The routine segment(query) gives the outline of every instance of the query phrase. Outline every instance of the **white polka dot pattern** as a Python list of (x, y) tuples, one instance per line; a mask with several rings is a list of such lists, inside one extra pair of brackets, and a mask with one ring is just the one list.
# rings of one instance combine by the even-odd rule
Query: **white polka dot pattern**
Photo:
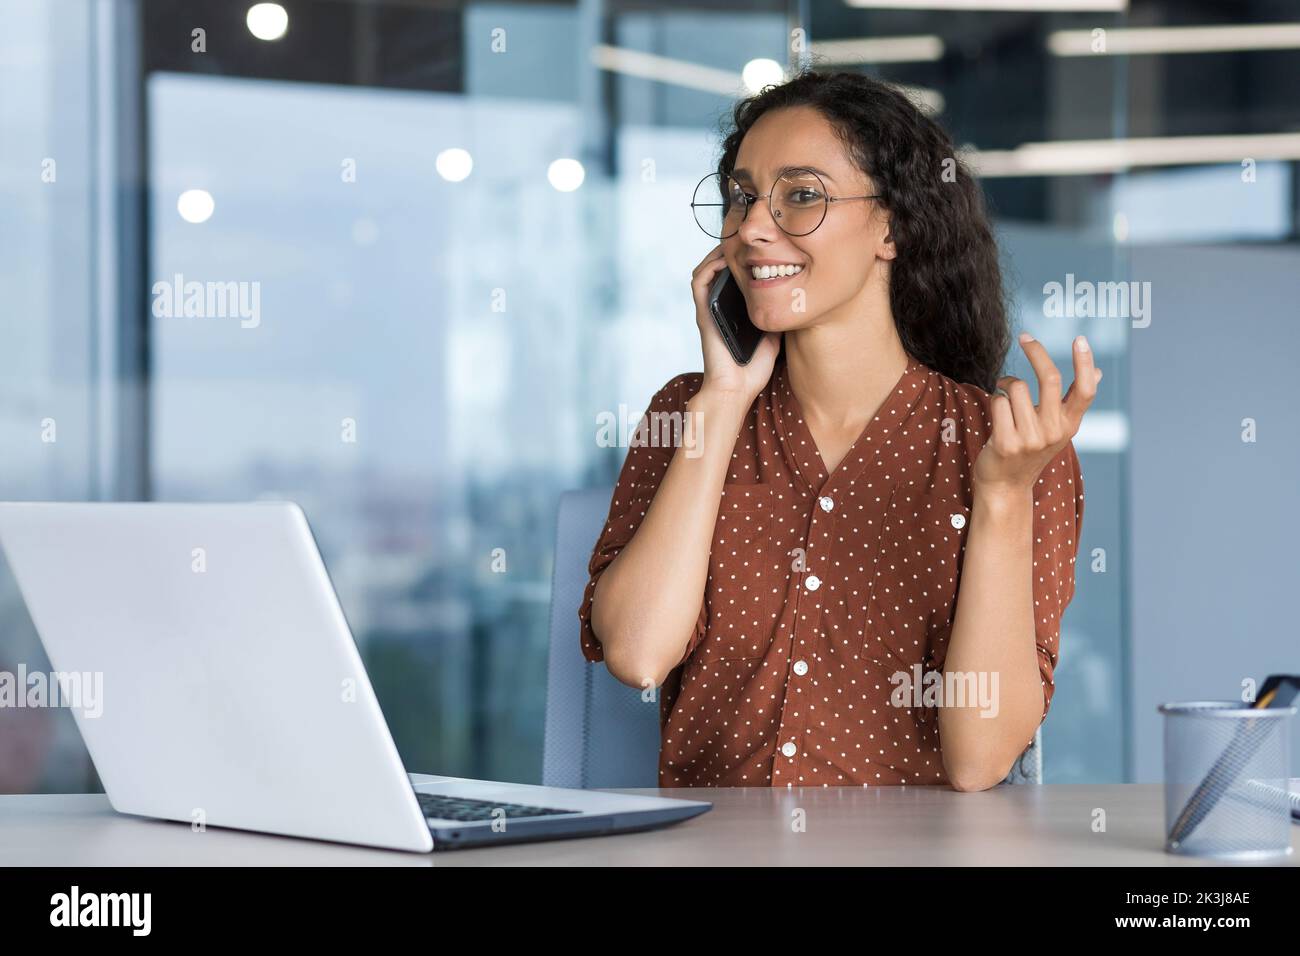
[(724, 486), (711, 549), (709, 584), (706, 595), (708, 615), (720, 623), (708, 640), (710, 651), (715, 657), (744, 659), (764, 656), (783, 605), (789, 576), (783, 570), (786, 563), (776, 551), (773, 523), (773, 488), (769, 485), (736, 485)]
[[(708, 583), (683, 659), (660, 690), (660, 786), (754, 786), (946, 784), (933, 708), (892, 707), (890, 675), (919, 665), (923, 672), (943, 669), (973, 505), (972, 464), (990, 435), (989, 394), (976, 386), (958, 383), (912, 360), (885, 402), (832, 474), (827, 473), (779, 358), (770, 381), (757, 398), (738, 434), (713, 536)], [(1082, 475), (1072, 443), (1041, 474), (1034, 488), (1033, 553), (1035, 632), (1047, 714), (1058, 655), (1061, 614), (1072, 598), (1083, 511)], [(672, 447), (630, 448), (589, 567), (591, 577), (579, 613), (583, 654), (590, 662), (604, 659), (589, 623), (594, 583), (635, 533), (672, 458)], [(650, 412), (682, 412), (703, 378), (694, 373), (675, 377), (653, 397)]]

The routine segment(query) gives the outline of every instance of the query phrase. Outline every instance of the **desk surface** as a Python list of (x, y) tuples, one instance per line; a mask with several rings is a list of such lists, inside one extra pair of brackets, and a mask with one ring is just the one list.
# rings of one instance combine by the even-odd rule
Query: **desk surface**
[[(1159, 784), (1002, 786), (984, 792), (962, 793), (944, 787), (647, 789), (612, 791), (713, 801), (712, 811), (665, 829), (641, 833), (424, 854), (377, 850), (212, 828), (197, 834), (188, 825), (114, 814), (104, 795), (0, 795), (0, 866), (263, 865), (441, 865), (836, 865), (907, 866), (980, 865), (1126, 865), (1149, 866), (1205, 865), (1208, 861), (1163, 852), (1163, 791)], [(1274, 865), (1300, 865), (1300, 826), (1291, 826), (1293, 852)], [(1092, 832), (1095, 809), (1105, 809), (1106, 833)], [(802, 808), (807, 829), (796, 833), (792, 821)]]

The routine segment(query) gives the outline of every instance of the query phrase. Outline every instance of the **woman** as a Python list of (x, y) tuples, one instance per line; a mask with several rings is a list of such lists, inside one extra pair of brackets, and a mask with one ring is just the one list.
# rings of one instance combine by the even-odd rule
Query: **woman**
[[(1025, 381), (1000, 373), (1010, 341), (996, 249), (976, 184), (958, 161), (949, 136), (898, 92), (863, 75), (809, 71), (738, 104), (719, 164), (721, 242), (694, 271), (692, 283), (705, 372), (676, 376), (654, 396), (648, 415), (687, 415), (696, 440), (691, 448), (631, 447), (590, 565), (591, 578), (580, 613), (583, 653), (632, 687), (661, 687), (660, 786), (761, 786), (947, 784), (959, 790), (983, 790), (1003, 780), (1050, 708), (1061, 616), (1072, 596), (1083, 509), (1082, 477), (1072, 441), (1101, 377), (1082, 335), (1073, 344), (1074, 383), (1062, 399), (1060, 375), (1043, 346), (1025, 334), (1020, 341), (1040, 383), (1037, 407)], [(733, 362), (708, 313), (708, 288), (721, 269), (729, 267), (764, 338), (747, 366)]]

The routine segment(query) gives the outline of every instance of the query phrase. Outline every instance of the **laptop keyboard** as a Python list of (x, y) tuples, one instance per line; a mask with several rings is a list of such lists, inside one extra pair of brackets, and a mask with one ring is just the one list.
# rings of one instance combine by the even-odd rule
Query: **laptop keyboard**
[(494, 811), (502, 810), (506, 819), (554, 815), (576, 814), (581, 811), (489, 801), (427, 793), (416, 791), (417, 799), (426, 817), (467, 822), (495, 820)]

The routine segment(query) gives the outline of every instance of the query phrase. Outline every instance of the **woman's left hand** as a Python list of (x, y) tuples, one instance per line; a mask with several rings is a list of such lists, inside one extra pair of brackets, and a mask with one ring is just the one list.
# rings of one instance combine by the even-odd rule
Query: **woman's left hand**
[(1040, 342), (1023, 332), (1020, 342), (1037, 376), (1039, 384), (1039, 406), (1034, 406), (1028, 384), (1016, 376), (1003, 376), (995, 383), (1008, 394), (995, 393), (991, 400), (992, 433), (976, 460), (973, 480), (977, 494), (1028, 495), (1042, 471), (1075, 436), (1085, 413), (1093, 401), (1102, 372), (1095, 367), (1092, 354), (1083, 335), (1077, 336), (1073, 344), (1074, 381), (1065, 397), (1061, 397), (1061, 374)]

